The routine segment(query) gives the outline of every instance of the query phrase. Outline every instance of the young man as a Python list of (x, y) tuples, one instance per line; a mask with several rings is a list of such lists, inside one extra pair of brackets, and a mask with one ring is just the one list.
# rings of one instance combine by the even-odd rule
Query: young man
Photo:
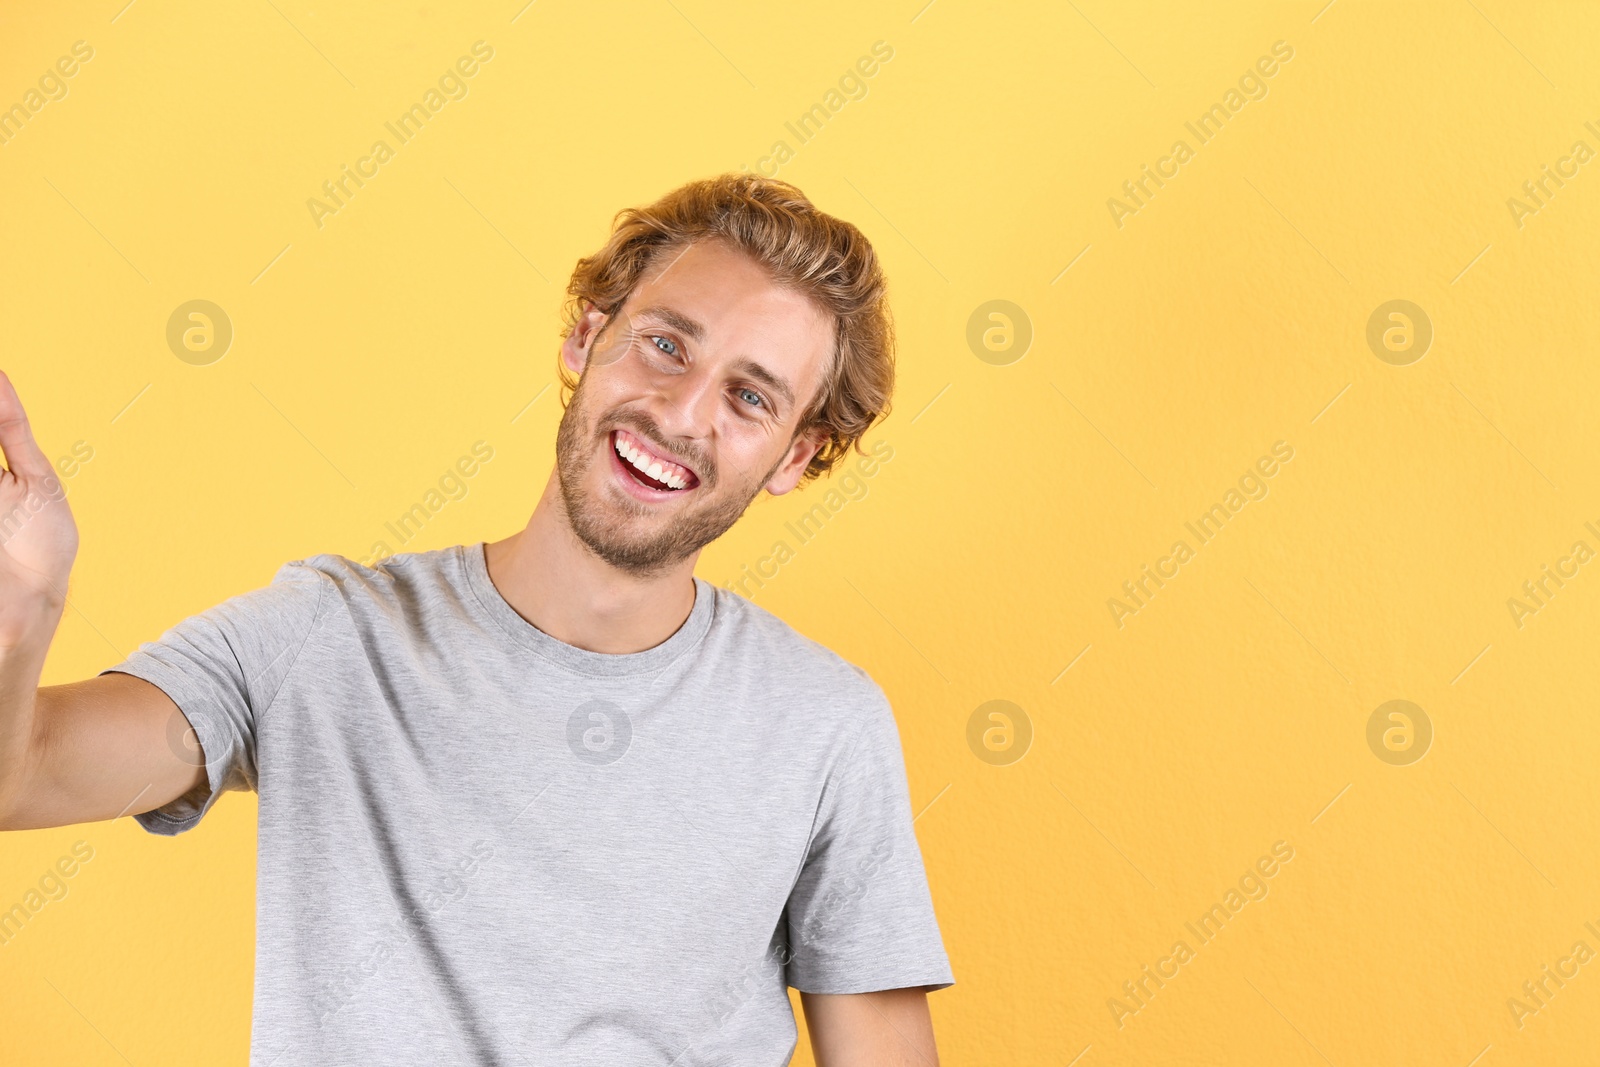
[(525, 529), (500, 541), (394, 555), (369, 568), (331, 553), (285, 564), (271, 583), (184, 621), (93, 679), (37, 688), (78, 543), (72, 516), (8, 379), (0, 377), (0, 692), (0, 829), (28, 829), (134, 814), (146, 831), (172, 835), (192, 828), (225, 790), (259, 792), (258, 947), (251, 1064), (787, 1064), (798, 1036), (785, 987), (798, 989), (822, 1067), (937, 1063), (925, 992), (953, 984), (916, 842), (896, 724), (882, 690), (861, 670), (736, 595), (693, 576), (700, 549), (728, 529), (761, 490), (780, 495), (840, 463), (887, 407), (893, 376), (891, 332), (880, 265), (859, 230), (816, 210), (792, 185), (742, 174), (689, 184), (646, 208), (622, 211), (603, 250), (580, 261), (570, 283), (561, 377), (571, 392), (557, 434), (555, 467)]

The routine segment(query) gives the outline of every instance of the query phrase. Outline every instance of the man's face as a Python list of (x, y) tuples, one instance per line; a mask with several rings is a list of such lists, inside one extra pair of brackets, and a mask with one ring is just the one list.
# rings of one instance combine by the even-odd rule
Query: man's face
[(777, 286), (753, 259), (720, 241), (703, 241), (659, 253), (621, 309), (608, 318), (594, 309), (584, 315), (563, 345), (563, 360), (582, 376), (562, 419), (557, 440), (557, 469), (567, 514), (578, 537), (609, 564), (639, 574), (655, 573), (688, 557), (729, 529), (763, 487), (777, 495), (794, 488), (823, 439), (814, 433), (796, 437), (799, 416), (819, 388), (834, 346), (833, 319), (804, 296)]

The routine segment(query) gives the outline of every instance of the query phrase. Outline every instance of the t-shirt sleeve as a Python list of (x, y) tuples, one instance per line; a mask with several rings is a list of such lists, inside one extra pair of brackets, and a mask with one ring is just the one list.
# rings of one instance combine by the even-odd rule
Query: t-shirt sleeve
[(166, 733), (173, 750), (192, 762), (205, 761), (206, 781), (162, 807), (133, 815), (137, 822), (150, 833), (171, 836), (193, 828), (224, 791), (257, 789), (256, 725), (295, 665), (320, 616), (324, 591), (333, 580), (301, 560), (282, 565), (269, 586), (240, 594), (175, 625), (154, 641), (144, 643), (123, 661), (98, 673), (121, 672), (146, 680), (166, 692), (193, 728), (201, 750), (198, 754), (186, 749), (183, 725), (175, 721)]
[(921, 986), (944, 988), (955, 982), (937, 923), (913, 823), (902, 750), (892, 710), (881, 690), (872, 682), (874, 695), (855, 741), (833, 769), (823, 791), (812, 841), (786, 907), (790, 959), (787, 965), (787, 984), (806, 993), (843, 994)]

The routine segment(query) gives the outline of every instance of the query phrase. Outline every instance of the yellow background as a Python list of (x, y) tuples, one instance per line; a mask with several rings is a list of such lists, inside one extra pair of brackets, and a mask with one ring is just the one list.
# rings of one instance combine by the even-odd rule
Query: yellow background
[[(874, 434), (895, 456), (754, 599), (874, 674), (898, 710), (921, 846), (958, 985), (930, 998), (945, 1063), (1542, 1065), (1587, 1062), (1600, 1037), (1600, 963), (1590, 962), (1520, 1028), (1506, 1002), (1600, 926), (1595, 706), (1600, 564), (1590, 562), (1519, 629), (1506, 602), (1600, 523), (1594, 418), (1600, 162), (1590, 162), (1519, 228), (1506, 202), (1600, 125), (1600, 12), (1579, 3), (1128, 4), (824, 3), (434, 3), (401, 7), (107, 0), (0, 10), (0, 105), (16, 101), (79, 39), (95, 54), (0, 152), (2, 359), (50, 456), (94, 449), (66, 484), (84, 539), (46, 683), (90, 676), (183, 617), (268, 581), (280, 562), (327, 550), (360, 558), (476, 439), (496, 456), (406, 549), (502, 537), (523, 524), (552, 463), (558, 298), (574, 260), (601, 244), (612, 214), (695, 177), (755, 164), (782, 138), (795, 152), (777, 174), (865, 230), (887, 261), (902, 345), (895, 414)], [(247, 1052), (253, 948), (254, 797), (238, 793), (179, 840), (151, 838), (128, 819), (0, 839), (0, 908), (15, 902), (79, 839), (96, 855), (0, 954), (5, 1063), (243, 1063)], [(495, 57), (320, 230), (305, 205), (479, 39)], [(1118, 1020), (1108, 1005), (1279, 840), (1295, 858), (1136, 1014)], [(760, 503), (703, 557), (699, 574), (721, 584), (761, 558), (827, 486)], [(236, 336), (220, 362), (189, 366), (164, 341), (171, 311), (197, 297), (225, 308)], [(1407, 767), (1383, 763), (1366, 744), (1368, 716), (1394, 698), (1420, 705), (1435, 729), (1430, 751)], [(1367, 347), (1368, 316), (1394, 298), (1424, 308), (1436, 336), (1419, 362), (1391, 366)], [(997, 367), (968, 348), (968, 316), (994, 298), (1023, 307), (1035, 334), (1023, 358)], [(1035, 735), (1022, 760), (991, 766), (967, 746), (968, 718), (993, 698), (1022, 707)], [(1280, 439), (1295, 457), (1203, 548), (1184, 530)], [(807, 145), (784, 130), (881, 39), (895, 54)], [(1280, 40), (1295, 52), (1208, 145), (1184, 130)], [(1182, 538), (1196, 556), (1120, 629), (1106, 602)], [(1183, 137), (1195, 158), (1118, 228), (1106, 201)]]

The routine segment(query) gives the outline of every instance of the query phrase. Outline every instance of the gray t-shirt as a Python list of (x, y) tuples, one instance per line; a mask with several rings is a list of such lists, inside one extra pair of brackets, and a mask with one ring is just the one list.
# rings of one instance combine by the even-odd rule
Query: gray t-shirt
[(370, 568), (330, 553), (284, 564), (269, 586), (236, 596), (177, 625), (112, 668), (159, 685), (193, 724), (206, 755), (207, 784), (136, 820), (153, 834), (185, 832), (230, 788), (259, 792), (257, 947), (251, 1064), (265, 1064), (776, 1065), (789, 1063), (798, 1034), (785, 987), (825, 994), (953, 984), (915, 838), (897, 726), (883, 691), (865, 672), (733, 593), (699, 579), (689, 619), (664, 642), (637, 654), (599, 654), (562, 643), (522, 619), (491, 584), (481, 543), (393, 556)]

